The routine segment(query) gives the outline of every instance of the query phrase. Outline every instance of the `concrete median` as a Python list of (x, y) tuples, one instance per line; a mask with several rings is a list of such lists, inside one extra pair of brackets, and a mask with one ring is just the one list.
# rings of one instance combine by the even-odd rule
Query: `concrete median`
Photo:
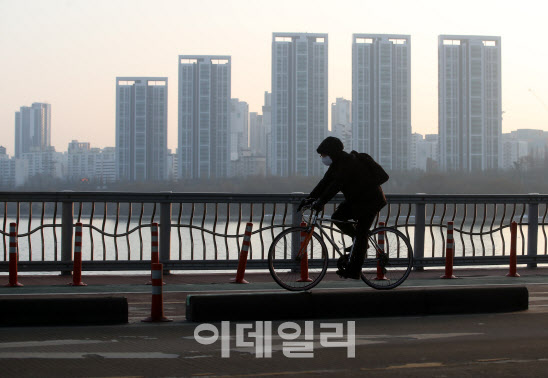
[(90, 325), (121, 324), (128, 323), (128, 303), (126, 297), (101, 297), (99, 298), (42, 298), (8, 299), (0, 299), (0, 326), (63, 325)]
[(186, 320), (195, 322), (259, 320), (308, 319), (346, 318), (369, 317), (486, 313), (521, 311), (528, 309), (528, 291), (526, 287), (500, 286), (501, 287), (473, 288), (407, 289), (388, 291), (319, 291), (296, 293), (287, 292), (273, 293), (231, 294), (188, 295), (186, 305)]

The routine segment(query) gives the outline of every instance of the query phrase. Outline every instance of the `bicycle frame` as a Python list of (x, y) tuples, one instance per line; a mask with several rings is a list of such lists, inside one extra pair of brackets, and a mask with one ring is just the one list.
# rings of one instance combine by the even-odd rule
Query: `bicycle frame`
[[(301, 244), (298, 254), (300, 256), (306, 248), (311, 238), (315, 228), (319, 229), (320, 234), (323, 238), (327, 239), (334, 248), (338, 255), (342, 257), (344, 254), (340, 250), (336, 243), (328, 234), (321, 225), (321, 221), (325, 221), (333, 223), (336, 222), (330, 218), (322, 218), (318, 217), (320, 211), (312, 211), (308, 217), (307, 226), (307, 235), (305, 239)], [(382, 249), (381, 249), (376, 241), (368, 235), (369, 242), (374, 246), (376, 251), (382, 253)], [(339, 223), (345, 223), (355, 225), (357, 224), (357, 221), (337, 221)], [(349, 254), (349, 260), (352, 255), (355, 239), (354, 237), (352, 248)], [(302, 217), (306, 220), (306, 217)]]

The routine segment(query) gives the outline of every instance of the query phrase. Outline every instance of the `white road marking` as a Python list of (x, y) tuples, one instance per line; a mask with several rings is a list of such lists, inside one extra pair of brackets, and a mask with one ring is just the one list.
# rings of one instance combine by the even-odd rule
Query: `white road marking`
[(136, 338), (144, 340), (155, 340), (159, 339), (157, 337), (145, 336), (117, 336), (120, 338)]
[(85, 344), (95, 344), (107, 342), (117, 342), (114, 340), (105, 341), (97, 340), (47, 340), (43, 341), (36, 341), (16, 342), (0, 343), (0, 348), (10, 348), (31, 347), (54, 346), (74, 345)]
[(0, 355), (0, 359), (76, 359), (93, 358), (118, 359), (170, 359), (179, 358), (179, 354), (169, 354), (158, 352), (143, 353), (103, 352), (92, 353), (80, 352), (6, 352), (2, 352)]
[[(374, 340), (383, 339), (404, 339), (425, 340), (447, 338), (470, 336), (476, 336), (485, 335), (485, 333), (437, 333), (433, 334), (403, 334), (393, 335), (383, 334), (373, 335), (369, 334), (365, 335), (356, 334), (355, 339), (369, 340), (374, 339)], [(236, 340), (237, 337), (234, 334), (229, 336), (218, 336), (218, 340)], [(272, 341), (276, 341), (287, 340), (278, 335), (274, 334), (270, 336)], [(195, 336), (183, 336), (182, 339), (195, 340)], [(314, 340), (320, 340), (321, 335), (317, 334), (318, 335), (314, 335)], [(243, 322), (239, 324), (246, 324)]]
[(441, 367), (445, 365), (443, 363), (435, 362), (428, 362), (426, 363), (411, 363), (403, 365), (399, 365), (389, 366), (385, 368), (386, 370), (403, 369), (425, 368), (434, 367)]
[[(418, 341), (421, 340), (433, 340), (437, 339), (484, 335), (484, 333), (437, 333), (433, 334), (419, 334), (397, 335), (389, 335), (385, 334), (375, 335), (355, 335), (355, 345), (358, 346), (390, 343), (391, 341), (406, 340)], [(233, 346), (237, 337), (233, 335), (229, 336), (219, 336), (219, 339), (229, 339), (230, 350), (236, 352), (254, 354), (256, 353), (256, 345), (243, 347)], [(278, 335), (274, 334), (271, 337), (271, 343), (270, 348), (272, 352), (276, 352), (283, 351), (284, 347), (282, 340), (287, 340)], [(321, 335), (314, 335), (313, 340), (309, 340), (313, 343), (313, 350), (324, 348), (327, 348), (320, 343)], [(192, 340), (194, 336), (185, 336), (181, 338)]]
[(444, 334), (414, 334), (406, 335), (406, 337), (409, 337), (418, 340), (428, 340), (446, 338), (458, 337), (469, 336), (475, 336), (484, 335), (484, 333), (446, 333)]
[(529, 299), (529, 301), (539, 301), (548, 300), (548, 297), (540, 297), (530, 296)]

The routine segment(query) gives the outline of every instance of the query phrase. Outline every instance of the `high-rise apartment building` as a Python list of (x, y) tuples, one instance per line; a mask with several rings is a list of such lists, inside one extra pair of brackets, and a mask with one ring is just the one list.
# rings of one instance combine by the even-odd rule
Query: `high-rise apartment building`
[(179, 179), (210, 178), (226, 177), (229, 172), (230, 150), (231, 77), (231, 56), (179, 55), (178, 117), (178, 136)]
[(249, 107), (247, 102), (241, 101), (234, 97), (231, 101), (230, 126), (230, 157), (231, 161), (238, 160), (243, 150), (248, 148), (249, 144), (248, 136), (249, 134)]
[(422, 134), (413, 133), (411, 137), (410, 156), (409, 169), (418, 169), (424, 171), (428, 171), (437, 168), (438, 138), (437, 134), (426, 134), (425, 139)]
[(116, 172), (119, 180), (138, 181), (154, 181), (166, 179), (167, 137), (167, 107), (168, 81), (167, 77), (116, 77)]
[(261, 115), (256, 112), (250, 112), (249, 115), (250, 144), (250, 151), (253, 156), (261, 156), (266, 157), (266, 137), (265, 128), (263, 122), (263, 115)]
[(352, 123), (351, 119), (352, 115), (351, 110), (351, 101), (341, 98), (337, 98), (335, 103), (331, 103), (331, 134), (341, 140), (344, 146), (344, 149), (349, 152), (352, 150)]
[(167, 179), (171, 181), (175, 181), (178, 180), (178, 156), (177, 152), (173, 153), (172, 152), (171, 150), (168, 150), (167, 165)]
[(500, 168), (502, 156), (501, 141), (502, 126), (501, 75), (501, 37), (491, 36), (440, 35), (438, 39), (438, 67), (439, 81), (438, 86), (439, 94), (438, 99), (440, 167), (444, 170), (455, 170), (472, 171)]
[(372, 34), (353, 34), (352, 53), (352, 122), (353, 128), (352, 137), (354, 150), (368, 153), (386, 169), (408, 169), (411, 128), (411, 40), (409, 35)]
[(272, 165), (272, 139), (271, 135), (272, 125), (272, 96), (271, 92), (265, 91), (264, 96), (264, 104), (262, 107), (262, 124), (264, 129), (265, 135), (265, 145), (266, 167), (266, 174), (268, 175), (272, 173), (271, 167)]
[(409, 169), (417, 169), (417, 145), (423, 141), (423, 135), (418, 133), (412, 133), (411, 138), (410, 148), (409, 161)]
[(46, 103), (34, 103), (29, 107), (25, 106), (21, 107), (19, 111), (15, 113), (15, 158), (21, 158), (22, 154), (33, 151), (39, 151), (47, 150), (51, 145), (51, 105)]
[(100, 155), (96, 158), (95, 171), (95, 178), (99, 183), (103, 184), (111, 183), (116, 181), (116, 151), (115, 147), (106, 147), (100, 150)]
[(273, 175), (284, 176), (302, 175), (306, 176), (319, 175), (324, 172), (324, 167), (315, 150), (328, 133), (328, 34), (298, 33), (273, 33), (272, 48), (272, 124), (271, 132), (272, 154), (270, 170)]

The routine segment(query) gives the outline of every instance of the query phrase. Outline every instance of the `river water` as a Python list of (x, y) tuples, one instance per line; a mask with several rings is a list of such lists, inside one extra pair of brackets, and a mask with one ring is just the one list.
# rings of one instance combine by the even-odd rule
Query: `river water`
[[(83, 260), (150, 260), (150, 228), (143, 228), (134, 232), (127, 237), (104, 237), (97, 231), (84, 227), (82, 245)], [(237, 259), (243, 238), (232, 238), (216, 237), (195, 229), (173, 227), (171, 238), (171, 260)], [(508, 255), (510, 247), (510, 227), (489, 235), (475, 236), (463, 235), (455, 231), (455, 256), (493, 256)], [(61, 228), (56, 228), (56, 241), (53, 227), (34, 232), (30, 237), (19, 238), (19, 261), (53, 261), (61, 259)], [(442, 257), (445, 251), (446, 229), (438, 227), (426, 227), (424, 257)], [(266, 258), (269, 246), (274, 236), (281, 232), (281, 227), (255, 234), (251, 238), (251, 252), (249, 258), (256, 259)], [(235, 235), (244, 233), (246, 223), (234, 221), (214, 223), (213, 220), (206, 220), (203, 228), (222, 234)], [(527, 254), (527, 225), (518, 228), (517, 243), (517, 254)], [(538, 232), (538, 254), (546, 254), (547, 250), (546, 236), (541, 225)], [(138, 219), (132, 219), (128, 228), (127, 220), (117, 225), (117, 234), (123, 233), (138, 226)], [(5, 236), (0, 244), (0, 262), (9, 259), (8, 254), (9, 238)], [(267, 227), (273, 224), (281, 225), (284, 219), (280, 216), (274, 219), (264, 218), (263, 227)], [(107, 219), (104, 228), (105, 232), (116, 233), (116, 221)], [(414, 227), (397, 227), (405, 234), (409, 235), (412, 247), (414, 244)], [(19, 233), (28, 233), (28, 219), (22, 218), (19, 225)], [(92, 221), (94, 226), (103, 230), (102, 219)], [(32, 219), (31, 230), (39, 226), (39, 221)], [(342, 245), (340, 234), (334, 232), (335, 240)], [(254, 220), (254, 231), (260, 227), (260, 220)], [(463, 230), (470, 232), (470, 225), (465, 224)], [(44, 220), (44, 224), (53, 223), (52, 218)], [(480, 232), (480, 226), (471, 229), (475, 232)], [(345, 237), (346, 246), (351, 243), (350, 239)], [(201, 227), (201, 222), (194, 222), (195, 226)], [(7, 219), (8, 228), (13, 219)], [(488, 231), (488, 227), (484, 227), (484, 232)], [(456, 228), (461, 226), (456, 222)]]

